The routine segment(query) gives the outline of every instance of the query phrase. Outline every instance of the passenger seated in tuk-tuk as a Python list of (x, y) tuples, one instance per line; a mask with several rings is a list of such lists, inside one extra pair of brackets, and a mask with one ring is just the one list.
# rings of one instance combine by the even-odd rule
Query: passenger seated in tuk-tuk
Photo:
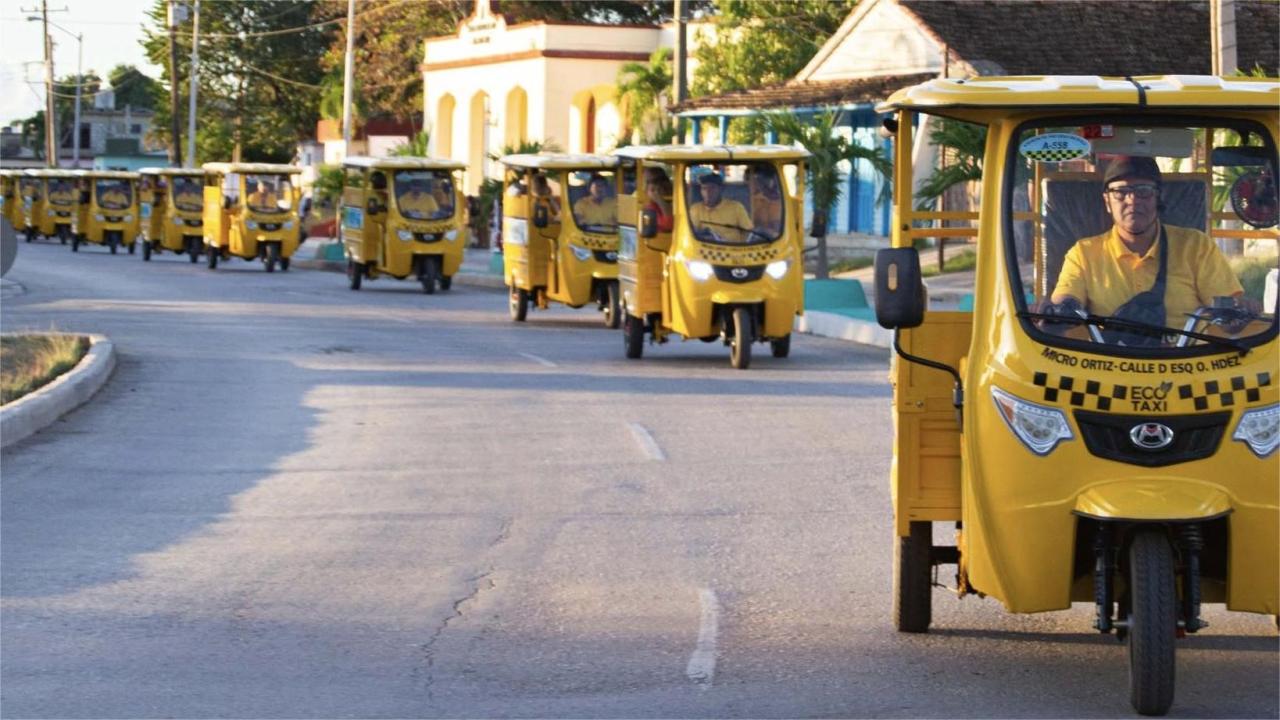
[(671, 204), (672, 184), (663, 169), (649, 166), (646, 170), (646, 193), (648, 200), (645, 209), (653, 211), (656, 215), (658, 231), (664, 233), (673, 231), (673, 218)]
[[(1068, 252), (1049, 303), (1040, 309), (1048, 315), (1075, 315), (1079, 309), (1098, 316), (1110, 316), (1165, 327), (1179, 325), (1197, 308), (1212, 305), (1215, 297), (1233, 296), (1240, 307), (1255, 313), (1261, 310), (1260, 302), (1243, 296), (1243, 289), (1217, 245), (1201, 230), (1164, 224), (1160, 221), (1162, 176), (1154, 158), (1136, 156), (1114, 158), (1103, 176), (1103, 203), (1114, 224), (1106, 233), (1078, 241)], [(1155, 344), (1159, 338), (1143, 339), (1127, 334), (1120, 338), (1128, 344)]]
[(547, 208), (549, 221), (554, 223), (559, 221), (561, 209), (559, 201), (550, 184), (548, 177), (544, 174), (539, 173), (534, 175), (532, 179), (532, 194), (534, 198), (535, 204), (543, 205)]
[(736, 200), (722, 198), (724, 178), (718, 172), (710, 172), (700, 176), (697, 180), (703, 201), (693, 204), (689, 209), (690, 220), (696, 236), (700, 238), (724, 242), (744, 242), (747, 233), (753, 229), (751, 217), (744, 206)]
[(127, 182), (120, 180), (100, 180), (97, 185), (98, 203), (101, 207), (109, 209), (124, 209), (131, 204), (131, 196)]
[(759, 165), (748, 168), (748, 175), (750, 190), (751, 216), (755, 229), (775, 238), (781, 232), (782, 216), (782, 199), (777, 175), (772, 166), (766, 165)]
[(400, 195), (397, 200), (400, 213), (407, 218), (416, 219), (429, 219), (435, 216), (439, 211), (439, 206), (435, 198), (425, 191), (424, 180), (414, 180), (409, 183), (407, 190)]
[(175, 177), (172, 183), (173, 201), (175, 206), (182, 210), (197, 211), (202, 208), (202, 193), (200, 183), (193, 178)]
[(597, 226), (605, 226), (612, 227), (616, 225), (617, 212), (616, 199), (611, 195), (608, 181), (603, 177), (597, 174), (592, 174), (588, 183), (588, 194), (574, 203), (573, 208), (575, 221), (580, 227)]

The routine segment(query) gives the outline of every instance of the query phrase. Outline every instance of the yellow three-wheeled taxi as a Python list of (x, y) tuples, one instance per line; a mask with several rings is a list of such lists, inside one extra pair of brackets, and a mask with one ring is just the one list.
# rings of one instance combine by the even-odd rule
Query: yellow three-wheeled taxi
[(57, 237), (62, 245), (71, 237), (78, 196), (76, 189), (77, 172), (72, 170), (46, 169), (32, 169), (25, 172), (26, 177), (34, 179), (33, 200), (29, 207), (26, 220), (27, 240), (31, 241), (37, 236), (48, 238)]
[(126, 245), (130, 253), (135, 252), (139, 226), (138, 194), (137, 187), (139, 175), (133, 172), (100, 170), (75, 171), (80, 195), (73, 226), (72, 251), (77, 253), (82, 242), (108, 246), (112, 254), (117, 254), (119, 246)]
[(803, 279), (801, 259), (804, 162), (809, 153), (791, 146), (659, 146), (622, 148), (616, 152), (625, 162), (624, 174), (634, 174), (633, 188), (620, 198), (620, 243), (619, 258), (625, 355), (630, 358), (641, 358), (646, 331), (657, 342), (666, 342), (671, 333), (709, 342), (719, 339), (730, 347), (732, 367), (743, 369), (749, 367), (753, 342), (770, 342), (773, 357), (787, 357), (795, 316), (803, 312)]
[(363, 279), (387, 275), (400, 279), (416, 277), (427, 295), (434, 293), (437, 285), (447, 291), (462, 262), (466, 242), (464, 197), (459, 189), (458, 174), (467, 166), (460, 162), (413, 157), (376, 158), (350, 157), (344, 161), (345, 177), (340, 213), (342, 238), (347, 259), (347, 272), (350, 289), (359, 290)]
[(19, 187), (22, 170), (0, 169), (0, 195), (3, 203), (0, 207), (0, 214), (10, 222), (15, 231), (21, 231), (25, 229), (23, 202)]
[(203, 234), (209, 269), (215, 269), (219, 260), (234, 256), (247, 260), (261, 260), (267, 272), (274, 272), (277, 266), (284, 271), (288, 270), (290, 259), (300, 242), (300, 225), (298, 216), (299, 190), (289, 179), (302, 171), (296, 166), (261, 163), (228, 163), (216, 162), (203, 165), (205, 176), (203, 218)]
[(191, 263), (197, 262), (203, 243), (203, 171), (198, 169), (166, 168), (142, 168), (141, 173), (141, 203), (140, 210), (144, 261), (149, 261), (153, 252), (168, 251), (187, 254)]
[[(901, 631), (925, 632), (930, 624), (934, 565), (957, 563), (957, 591), (993, 596), (1014, 613), (1061, 610), (1078, 600), (1096, 605), (1095, 628), (1127, 641), (1131, 703), (1140, 714), (1164, 714), (1174, 699), (1175, 638), (1204, 629), (1202, 603), (1224, 603), (1231, 610), (1275, 615), (1280, 609), (1280, 462), (1276, 459), (1280, 424), (1276, 299), (1261, 279), (1277, 267), (1277, 142), (1280, 82), (1271, 79), (1171, 76), (1134, 78), (1048, 77), (940, 79), (897, 92), (878, 109), (895, 114), (885, 127), (896, 134), (893, 248), (879, 252), (876, 264), (876, 313), (881, 324), (895, 330), (894, 401), (895, 622)], [(969, 122), (985, 127), (986, 147), (976, 232), (977, 260), (972, 312), (928, 308), (913, 240), (954, 231), (927, 225), (941, 217), (914, 209), (911, 153), (921, 113), (927, 122)], [(957, 546), (934, 547), (931, 528), (934, 522), (955, 522)]]
[(503, 243), (504, 277), (509, 290), (509, 304), (512, 320), (525, 321), (530, 302), (545, 310), (551, 300), (577, 309), (593, 301), (602, 312), (608, 328), (618, 328), (617, 242), (616, 157), (546, 153), (504, 156), (500, 161), (507, 167), (503, 204)]

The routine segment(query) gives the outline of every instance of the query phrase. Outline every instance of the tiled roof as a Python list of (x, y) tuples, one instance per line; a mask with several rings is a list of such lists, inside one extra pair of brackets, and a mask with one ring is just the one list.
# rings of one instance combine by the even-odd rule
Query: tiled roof
[(672, 108), (674, 112), (697, 110), (764, 110), (776, 108), (823, 107), (860, 103), (874, 103), (884, 99), (895, 91), (936, 77), (935, 73), (887, 76), (833, 81), (790, 82), (719, 95), (694, 98)]
[[(1105, 75), (1209, 74), (1211, 70), (1210, 5), (1202, 0), (1022, 0), (901, 0), (897, 3), (919, 19), (926, 30), (951, 51), (953, 60), (960, 59), (981, 74), (1034, 75)], [(1275, 76), (1280, 55), (1280, 4), (1270, 0), (1235, 0), (1238, 66), (1247, 70), (1259, 63)]]

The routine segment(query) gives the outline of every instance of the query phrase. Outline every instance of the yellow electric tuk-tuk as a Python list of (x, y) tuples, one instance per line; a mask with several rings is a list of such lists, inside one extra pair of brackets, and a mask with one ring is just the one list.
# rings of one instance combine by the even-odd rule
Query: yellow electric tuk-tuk
[(25, 222), (23, 202), (19, 186), (23, 171), (14, 169), (0, 169), (0, 195), (2, 195), (2, 204), (0, 210), (4, 217), (9, 220), (15, 231), (25, 231)]
[(200, 169), (166, 168), (141, 168), (140, 209), (143, 259), (148, 262), (154, 252), (170, 251), (179, 254), (186, 253), (191, 263), (197, 262), (203, 246), (203, 186), (204, 172)]
[[(1277, 320), (1274, 280), (1277, 264), (1277, 137), (1280, 120), (1280, 80), (1166, 75), (1162, 77), (991, 77), (935, 80), (897, 92), (879, 107), (895, 140), (893, 247), (879, 252), (875, 270), (876, 314), (881, 325), (894, 330), (894, 456), (891, 478), (895, 517), (894, 616), (899, 631), (924, 632), (930, 627), (935, 565), (957, 564), (956, 591), (995, 597), (1012, 613), (1066, 610), (1074, 600), (1096, 605), (1095, 629), (1128, 642), (1130, 702), (1140, 714), (1163, 715), (1174, 701), (1175, 639), (1203, 630), (1202, 603), (1224, 603), (1229, 610), (1276, 615), (1280, 610), (1280, 488)], [(915, 210), (912, 150), (929, 137), (934, 122), (977, 124), (986, 134), (979, 210), (936, 213)], [(965, 233), (977, 240), (971, 311), (930, 307), (914, 240)], [(955, 523), (956, 546), (933, 545), (934, 522)], [(967, 220), (970, 227), (942, 227), (941, 220)]]
[(17, 190), (20, 201), (20, 222), (15, 225), (16, 230), (23, 232), (26, 242), (33, 242), (39, 234), (38, 229), (39, 218), (45, 214), (45, 205), (44, 184), (41, 178), (36, 174), (36, 170), (20, 171)]
[(291, 257), (300, 243), (300, 225), (298, 215), (300, 191), (291, 181), (291, 177), (301, 172), (301, 167), (279, 164), (214, 162), (203, 165), (205, 176), (203, 215), (203, 233), (208, 269), (216, 269), (219, 260), (237, 256), (248, 261), (261, 260), (267, 272), (273, 272), (278, 265), (283, 272), (288, 270)]
[(112, 254), (116, 254), (120, 245), (125, 245), (131, 255), (135, 252), (139, 226), (138, 194), (137, 189), (139, 175), (135, 172), (100, 170), (74, 170), (79, 195), (72, 232), (72, 251), (77, 253), (81, 244), (88, 243), (107, 246)]
[(72, 236), (72, 228), (79, 193), (76, 189), (77, 171), (54, 169), (33, 169), (25, 171), (27, 176), (34, 179), (33, 198), (29, 212), (27, 241), (39, 236), (46, 238), (58, 238), (62, 245)]
[(578, 308), (593, 302), (604, 315), (605, 327), (619, 327), (619, 302), (617, 274), (617, 205), (615, 170), (619, 160), (607, 156), (543, 153), (504, 156), (500, 161), (506, 166), (503, 203), (503, 246), (504, 278), (509, 290), (509, 307), (512, 320), (525, 321), (530, 303), (545, 310), (552, 301)]
[(340, 213), (342, 238), (347, 259), (347, 273), (350, 289), (359, 291), (363, 279), (388, 275), (400, 279), (416, 277), (426, 294), (434, 294), (437, 284), (443, 290), (450, 289), (453, 277), (461, 266), (466, 240), (465, 198), (460, 189), (460, 174), (467, 166), (460, 162), (417, 157), (372, 158), (368, 157), (350, 157), (343, 161), (345, 177)]
[(735, 146), (636, 146), (615, 151), (623, 161), (624, 194), (619, 198), (619, 266), (625, 354), (629, 358), (641, 358), (646, 331), (657, 343), (665, 343), (672, 333), (710, 343), (719, 340), (730, 347), (732, 367), (749, 368), (753, 342), (770, 342), (773, 357), (788, 357), (795, 316), (803, 313), (802, 237), (805, 162), (810, 153), (802, 149), (779, 145)]

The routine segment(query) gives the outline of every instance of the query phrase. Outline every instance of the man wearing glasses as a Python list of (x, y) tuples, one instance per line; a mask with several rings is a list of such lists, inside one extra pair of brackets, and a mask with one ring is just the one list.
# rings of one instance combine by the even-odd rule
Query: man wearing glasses
[(1152, 290), (1160, 279), (1162, 260), (1165, 264), (1164, 326), (1181, 326), (1187, 315), (1202, 306), (1212, 305), (1215, 296), (1234, 296), (1240, 306), (1257, 313), (1261, 309), (1258, 301), (1244, 297), (1242, 287), (1217, 245), (1200, 230), (1162, 224), (1159, 218), (1162, 177), (1154, 158), (1125, 155), (1114, 159), (1104, 173), (1103, 202), (1114, 224), (1106, 233), (1078, 241), (1068, 252), (1050, 301), (1060, 306), (1079, 307), (1094, 315), (1113, 316), (1135, 297)]

